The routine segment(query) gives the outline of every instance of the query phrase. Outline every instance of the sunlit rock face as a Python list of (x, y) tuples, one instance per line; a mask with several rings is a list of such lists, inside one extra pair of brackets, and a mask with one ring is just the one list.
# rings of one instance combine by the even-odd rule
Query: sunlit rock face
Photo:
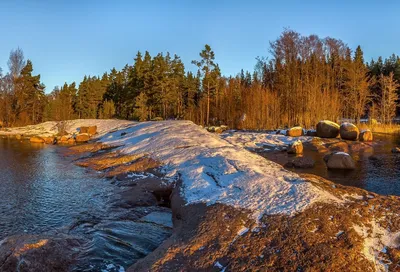
[(16, 235), (5, 239), (0, 242), (0, 271), (41, 271), (45, 272), (58, 271), (68, 271), (75, 260), (76, 253), (85, 241), (81, 238), (65, 235)]

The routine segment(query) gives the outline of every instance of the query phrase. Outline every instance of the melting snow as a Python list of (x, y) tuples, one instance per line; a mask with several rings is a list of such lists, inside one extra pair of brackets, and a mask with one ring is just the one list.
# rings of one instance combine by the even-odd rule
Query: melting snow
[[(188, 204), (203, 202), (209, 205), (219, 203), (247, 209), (253, 212), (253, 216), (258, 219), (265, 214), (293, 214), (301, 211), (316, 201), (333, 200), (334, 198), (305, 181), (296, 174), (283, 169), (280, 165), (265, 159), (221, 138), (217, 135), (209, 133), (205, 130), (189, 121), (163, 121), (157, 122), (131, 123), (130, 127), (104, 135), (100, 140), (107, 144), (119, 146), (118, 151), (124, 154), (145, 153), (164, 164), (164, 172), (171, 180), (182, 179), (181, 194)], [(297, 139), (278, 135), (264, 135), (264, 137), (272, 137), (286, 144)], [(122, 138), (121, 133), (126, 133)]]

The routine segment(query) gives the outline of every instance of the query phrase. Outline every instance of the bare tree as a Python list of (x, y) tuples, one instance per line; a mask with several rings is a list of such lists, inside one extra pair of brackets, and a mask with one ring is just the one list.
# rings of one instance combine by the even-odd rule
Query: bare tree
[(11, 51), (10, 54), (9, 58), (8, 63), (9, 70), (11, 75), (15, 78), (19, 76), (22, 70), (26, 63), (24, 58), (24, 54), (21, 48), (18, 47), (17, 49)]
[(394, 75), (392, 71), (388, 76), (382, 74), (379, 78), (379, 83), (381, 90), (382, 95), (380, 101), (381, 107), (380, 112), (380, 116), (383, 123), (391, 123), (392, 120), (396, 113), (396, 101), (398, 97), (396, 90), (400, 88), (400, 84), (394, 79)]

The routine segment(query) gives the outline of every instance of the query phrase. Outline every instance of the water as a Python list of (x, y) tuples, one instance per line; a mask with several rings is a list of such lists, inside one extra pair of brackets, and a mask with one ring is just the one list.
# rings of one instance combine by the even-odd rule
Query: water
[[(147, 207), (133, 207), (125, 203), (117, 193), (127, 188), (115, 186), (110, 180), (99, 177), (99, 173), (75, 166), (68, 157), (63, 156), (63, 147), (45, 145), (0, 138), (0, 241), (7, 236), (23, 234), (39, 234), (56, 230), (68, 230), (66, 234), (79, 235), (88, 241), (81, 249), (76, 271), (119, 271), (121, 267), (127, 268), (139, 259), (144, 257), (160, 245), (172, 232), (171, 224), (164, 223), (171, 219), (171, 213), (168, 208), (155, 206)], [(150, 215), (151, 221), (143, 219)]]
[[(286, 168), (299, 173), (307, 173), (314, 174), (343, 185), (358, 187), (383, 195), (400, 195), (400, 155), (391, 153), (391, 149), (396, 146), (400, 146), (400, 136), (379, 134), (375, 134), (374, 139), (373, 148), (350, 153), (356, 163), (356, 170), (327, 170), (322, 154), (315, 151), (305, 149), (303, 156), (310, 157), (316, 162), (315, 167), (310, 169), (304, 169)], [(283, 165), (294, 156), (289, 155), (284, 152), (267, 152), (262, 154), (265, 157)]]
[(44, 146), (40, 144), (35, 145), (28, 142), (20, 142), (12, 140), (0, 139), (0, 239), (15, 234), (24, 233), (36, 234), (69, 224), (83, 212), (89, 212), (93, 214), (99, 214), (105, 209), (106, 195), (112, 192), (113, 186), (104, 180), (97, 178), (96, 173), (91, 173), (82, 168), (74, 166), (70, 161), (59, 154), (60, 150), (53, 146)]

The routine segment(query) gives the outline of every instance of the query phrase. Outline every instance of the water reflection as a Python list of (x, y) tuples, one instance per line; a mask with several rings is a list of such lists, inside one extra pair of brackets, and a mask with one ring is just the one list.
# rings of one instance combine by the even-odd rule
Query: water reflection
[[(314, 168), (310, 169), (298, 169), (290, 168), (290, 170), (301, 173), (308, 173), (317, 175), (340, 184), (358, 187), (384, 195), (400, 195), (400, 155), (391, 153), (391, 149), (395, 146), (400, 146), (400, 136), (377, 134), (375, 136), (373, 149), (369, 149), (351, 152), (352, 157), (356, 162), (356, 170), (327, 170), (322, 154), (315, 151), (305, 149), (303, 156), (311, 157), (316, 163)], [(283, 165), (292, 158), (284, 152), (277, 153), (275, 152), (270, 153), (268, 152), (261, 154), (265, 157)]]

